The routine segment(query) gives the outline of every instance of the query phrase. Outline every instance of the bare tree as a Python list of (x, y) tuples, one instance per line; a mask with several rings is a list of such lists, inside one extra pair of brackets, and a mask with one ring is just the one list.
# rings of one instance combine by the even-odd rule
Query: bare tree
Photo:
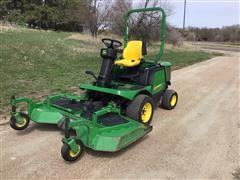
[(168, 0), (141, 0), (137, 5), (137, 7), (142, 8), (155, 7), (159, 7), (163, 8), (166, 13), (167, 16), (169, 16), (173, 14), (173, 8), (171, 4), (170, 4)]
[(168, 25), (166, 37), (166, 42), (167, 42), (175, 46), (181, 46), (183, 44), (183, 40), (184, 40), (181, 33), (176, 28), (169, 26)]
[(206, 27), (202, 28), (192, 27), (188, 27), (186, 31), (186, 35), (187, 41), (190, 34), (193, 33), (196, 35), (196, 40), (201, 41), (209, 41), (226, 42), (230, 42), (239, 43), (240, 39), (240, 25), (234, 25), (230, 26), (226, 26), (221, 28), (208, 28)]
[(124, 16), (128, 10), (128, 9), (132, 8), (132, 2), (129, 0), (115, 0), (113, 4), (111, 10), (110, 16), (109, 18), (111, 22), (111, 24), (112, 32), (119, 35), (122, 35), (124, 30)]
[[(129, 34), (136, 39), (141, 39), (147, 42), (154, 40), (158, 40), (160, 39), (160, 35), (159, 30), (161, 26), (161, 22), (160, 13), (156, 11), (152, 12), (145, 12), (136, 14), (130, 17), (130, 23), (131, 29)], [(168, 2), (167, 0), (144, 0), (139, 2), (136, 6), (139, 8), (158, 7), (162, 7), (165, 11), (168, 16), (172, 13), (172, 8)]]
[(103, 29), (107, 26), (107, 21), (110, 13), (111, 7), (111, 0), (89, 0), (88, 3), (87, 9), (88, 11), (87, 18), (86, 16), (88, 26), (91, 33), (92, 37), (96, 38), (98, 34), (98, 32), (100, 28)]

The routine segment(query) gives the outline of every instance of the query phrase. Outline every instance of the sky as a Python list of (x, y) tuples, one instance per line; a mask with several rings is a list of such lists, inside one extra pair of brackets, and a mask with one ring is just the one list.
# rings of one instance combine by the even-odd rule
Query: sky
[[(231, 25), (236, 24), (240, 24), (240, 0), (186, 0), (187, 4), (186, 9), (186, 27), (190, 26), (201, 27), (219, 27)], [(173, 11), (173, 15), (167, 18), (168, 23), (177, 27), (182, 27), (183, 25), (184, 0), (168, 0), (168, 1), (172, 7)]]

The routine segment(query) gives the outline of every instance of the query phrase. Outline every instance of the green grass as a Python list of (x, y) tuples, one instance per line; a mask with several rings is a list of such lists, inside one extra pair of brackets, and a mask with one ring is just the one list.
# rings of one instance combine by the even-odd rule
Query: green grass
[[(5, 108), (9, 103), (10, 96), (14, 94), (18, 96), (28, 96), (32, 97), (43, 92), (56, 93), (62, 91), (71, 91), (69, 87), (77, 86), (81, 83), (91, 81), (91, 78), (85, 76), (85, 70), (90, 70), (97, 72), (99, 68), (101, 61), (99, 54), (99, 45), (87, 41), (80, 40), (82, 41), (67, 38), (72, 34), (63, 32), (30, 31), (26, 30), (27, 31), (8, 31), (0, 33), (1, 48), (0, 51), (0, 84), (0, 109)], [(179, 68), (204, 60), (208, 59), (216, 55), (200, 51), (167, 50), (166, 49), (163, 59), (168, 60), (173, 63), (173, 68)]]
[(181, 68), (199, 62), (212, 58), (216, 56), (219, 56), (223, 54), (219, 53), (209, 53), (202, 51), (193, 51), (175, 50), (166, 50), (162, 58), (164, 60), (170, 61), (172, 64), (173, 70)]

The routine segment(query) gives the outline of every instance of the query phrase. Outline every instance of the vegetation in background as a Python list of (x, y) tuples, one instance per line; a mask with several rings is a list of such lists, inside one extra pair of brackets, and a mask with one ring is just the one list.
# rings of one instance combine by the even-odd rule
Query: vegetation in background
[[(95, 38), (101, 33), (108, 33), (122, 35), (124, 27), (123, 24), (123, 16), (129, 8), (157, 7), (161, 7), (166, 11), (167, 17), (173, 13), (173, 7), (168, 3), (171, 1), (161, 0), (142, 0), (134, 3), (130, 0), (51, 0), (0, 0), (0, 20), (21, 24), (27, 24), (30, 28), (51, 29), (62, 31), (79, 32), (88, 31)], [(184, 32), (180, 29), (170, 26), (172, 25), (167, 24), (166, 38), (167, 42), (177, 46), (181, 45), (184, 39), (191, 41), (206, 41), (229, 42), (239, 43), (240, 39), (240, 26), (238, 25), (231, 26), (220, 28), (201, 28), (189, 27)], [(134, 31), (134, 35), (138, 37), (140, 35), (146, 41), (156, 41), (160, 40), (159, 32), (161, 21), (154, 11), (149, 13), (135, 14), (130, 21), (130, 33)]]
[(34, 28), (49, 29), (61, 30), (76, 31), (82, 31), (82, 24), (85, 24), (86, 12), (87, 0), (80, 0), (82, 1), (74, 0), (32, 0), (1, 0), (0, 5), (0, 20), (4, 20), (10, 22), (18, 23), (22, 24), (26, 24), (30, 27)]
[[(0, 55), (0, 80), (1, 84), (0, 89), (0, 107), (4, 107), (9, 104), (9, 97), (14, 94), (18, 96), (26, 95), (25, 96), (35, 97), (39, 94), (44, 93), (48, 94), (55, 93), (62, 91), (76, 91), (80, 83), (92, 82), (93, 78), (85, 75), (85, 70), (91, 70), (96, 73), (99, 71), (101, 60), (99, 53), (99, 49), (103, 46), (99, 38), (92, 41), (87, 36), (81, 35), (78, 39), (74, 39), (72, 34), (65, 32), (44, 31), (23, 29), (20, 31), (7, 31), (0, 33), (1, 44)], [(164, 55), (162, 59), (171, 61), (174, 69), (182, 67), (204, 60), (209, 59), (217, 54), (208, 53), (200, 51), (188, 51), (180, 49), (165, 50)]]
[[(75, 0), (20, 0), (2, 0), (0, 3), (0, 20), (21, 24), (27, 24), (30, 28), (47, 29), (52, 29), (60, 31), (74, 31), (78, 32), (89, 31), (92, 36), (96, 38), (100, 33), (109, 33), (123, 36), (124, 25), (123, 20), (124, 16), (128, 9), (132, 8), (133, 4), (131, 0), (83, 0), (79, 1)], [(130, 24), (131, 30), (137, 38), (140, 36), (144, 38), (145, 41), (156, 41), (160, 40), (159, 32), (161, 21), (160, 14), (155, 12), (151, 13), (143, 13), (135, 14)], [(167, 1), (161, 0), (144, 0), (134, 3), (134, 7), (142, 8), (151, 7), (162, 7), (166, 12), (168, 16), (172, 13), (171, 7)], [(182, 39), (178, 38), (181, 34), (168, 25), (167, 32), (167, 38), (168, 42), (178, 45)]]
[(240, 43), (240, 25), (231, 25), (233, 26), (228, 26), (221, 28), (202, 28), (190, 27), (186, 29), (185, 34), (185, 39), (191, 41), (201, 41), (228, 42)]

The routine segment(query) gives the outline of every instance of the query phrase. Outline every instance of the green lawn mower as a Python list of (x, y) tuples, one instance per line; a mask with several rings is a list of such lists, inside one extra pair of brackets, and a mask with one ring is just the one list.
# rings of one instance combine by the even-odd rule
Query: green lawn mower
[[(86, 74), (91, 75), (96, 80), (91, 84), (81, 84), (80, 87), (84, 92), (81, 96), (75, 96), (67, 94), (61, 94), (49, 96), (43, 102), (33, 102), (32, 99), (23, 97), (19, 98), (12, 97), (11, 101), (12, 109), (12, 115), (10, 121), (11, 127), (16, 130), (22, 130), (28, 127), (30, 121), (38, 123), (55, 124), (64, 130), (65, 136), (62, 140), (63, 144), (61, 151), (62, 157), (68, 161), (74, 161), (80, 157), (85, 147), (98, 151), (103, 151), (114, 152), (124, 148), (149, 133), (152, 129), (151, 123), (154, 110), (159, 106), (168, 110), (173, 109), (176, 105), (178, 100), (178, 96), (176, 92), (168, 89), (171, 77), (171, 63), (160, 60), (164, 50), (165, 34), (165, 24), (166, 16), (164, 11), (160, 8), (146, 8), (142, 9), (133, 9), (128, 11), (125, 17), (124, 47), (121, 58), (117, 58), (122, 43), (116, 40), (110, 39), (101, 39), (106, 47), (101, 50), (102, 63), (99, 75), (96, 77), (92, 71), (86, 71)], [(161, 43), (159, 52), (153, 60), (143, 59), (146, 54), (146, 50), (144, 47), (144, 42), (138, 40), (128, 41), (128, 31), (129, 17), (132, 13), (147, 12), (150, 11), (158, 11), (162, 14), (161, 29)], [(21, 112), (17, 110), (17, 104), (27, 102), (27, 113)]]

